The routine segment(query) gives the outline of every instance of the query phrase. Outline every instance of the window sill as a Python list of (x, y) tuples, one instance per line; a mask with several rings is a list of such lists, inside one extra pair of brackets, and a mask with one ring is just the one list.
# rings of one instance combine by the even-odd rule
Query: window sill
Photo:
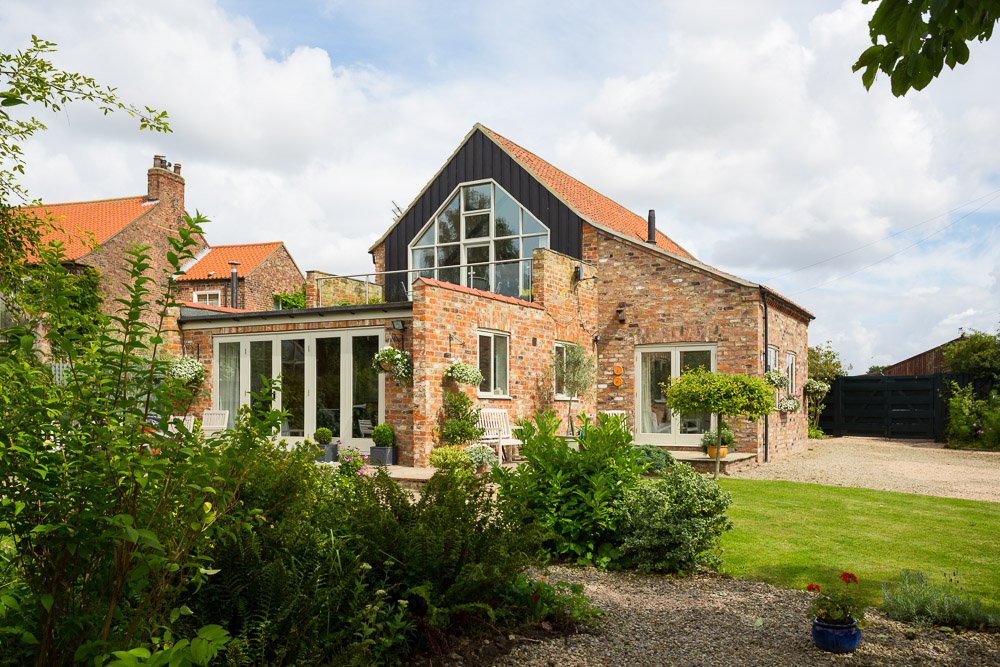
[(511, 395), (485, 394), (481, 393), (477, 395), (479, 399), (496, 400), (513, 400)]
[(563, 395), (556, 395), (553, 400), (557, 402), (567, 402), (572, 401), (577, 402), (581, 399), (578, 397), (571, 397)]

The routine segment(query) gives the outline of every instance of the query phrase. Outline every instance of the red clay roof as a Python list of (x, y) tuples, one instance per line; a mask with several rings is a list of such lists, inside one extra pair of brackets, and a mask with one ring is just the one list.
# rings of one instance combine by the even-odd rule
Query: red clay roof
[[(611, 228), (618, 232), (643, 241), (648, 238), (648, 223), (645, 219), (579, 181), (527, 150), (486, 127), (480, 125), (483, 131), (512, 155), (518, 162), (580, 214), (598, 224)], [(657, 246), (667, 251), (684, 257), (693, 258), (693, 256), (657, 229)]]
[(155, 204), (143, 196), (74, 203), (49, 204), (21, 209), (28, 214), (44, 221), (49, 219), (56, 228), (43, 234), (42, 242), (59, 241), (64, 243), (65, 259), (70, 260), (77, 260), (92, 251), (92, 244), (102, 244), (145, 213)]
[(263, 243), (217, 246), (212, 247), (206, 255), (201, 258), (184, 273), (178, 280), (219, 280), (229, 278), (232, 267), (227, 262), (236, 261), (240, 263), (237, 267), (238, 277), (244, 277), (256, 268), (260, 263), (281, 246), (283, 242), (268, 242)]
[(544, 309), (538, 304), (521, 299), (509, 296), (467, 287), (448, 282), (438, 280), (425, 277), (420, 277), (417, 279), (429, 286), (442, 288), (463, 293), (521, 306), (539, 309)]

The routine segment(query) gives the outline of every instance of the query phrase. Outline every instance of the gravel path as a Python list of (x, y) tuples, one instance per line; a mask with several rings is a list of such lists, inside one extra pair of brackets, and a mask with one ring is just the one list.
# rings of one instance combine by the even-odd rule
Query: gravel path
[(808, 450), (765, 464), (733, 472), (734, 478), (786, 480), (904, 492), (938, 496), (1000, 502), (1000, 452), (981, 452), (944, 449), (940, 443), (910, 440), (887, 440), (879, 438), (843, 437), (809, 441)]
[(809, 597), (805, 592), (780, 589), (761, 583), (736, 580), (717, 575), (674, 578), (624, 573), (607, 573), (588, 568), (555, 568), (550, 571), (549, 579), (584, 583), (590, 602), (606, 613), (597, 634), (582, 634), (554, 640), (523, 644), (491, 664), (500, 667), (583, 667), (613, 665), (636, 667), (668, 665), (744, 667), (794, 665), (938, 666), (973, 667), (1000, 665), (1000, 635), (968, 632), (959, 634), (915, 628), (889, 620), (871, 609), (861, 645), (853, 655), (839, 656), (822, 652), (813, 646), (806, 612)]

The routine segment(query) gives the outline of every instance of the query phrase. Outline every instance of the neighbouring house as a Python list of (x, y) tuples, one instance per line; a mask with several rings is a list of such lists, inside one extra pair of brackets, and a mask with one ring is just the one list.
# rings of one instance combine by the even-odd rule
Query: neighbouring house
[[(307, 309), (251, 313), (187, 312), (180, 318), (184, 350), (210, 364), (211, 385), (201, 405), (235, 411), (262, 385), (262, 378), (281, 377), (281, 389), (273, 403), (289, 413), (281, 433), (289, 438), (307, 437), (324, 425), (346, 444), (369, 447), (369, 424), (388, 422), (396, 430), (400, 463), (426, 466), (446, 391), (467, 391), (481, 407), (503, 408), (515, 420), (544, 408), (567, 414), (560, 361), (567, 346), (581, 346), (597, 360), (598, 384), (573, 402), (574, 412), (623, 411), (637, 441), (678, 449), (699, 448), (702, 434), (714, 426), (713, 415), (680, 415), (667, 408), (660, 385), (692, 367), (761, 376), (766, 369), (781, 369), (792, 378), (787, 394), (800, 396), (807, 374), (807, 330), (812, 314), (769, 288), (707, 266), (656, 228), (653, 213), (642, 218), (511, 141), (478, 123), (420, 193), (370, 249), (376, 270), (368, 277), (307, 274)], [(753, 423), (735, 421), (736, 449), (766, 460), (806, 445), (806, 415), (802, 407)], [(400, 382), (371, 368), (372, 356), (385, 344), (409, 351), (413, 360), (413, 380)], [(457, 388), (442, 380), (445, 369), (458, 360), (478, 366), (485, 379), (479, 387)]]
[(882, 369), (881, 375), (888, 376), (913, 375), (929, 375), (946, 372), (943, 354), (943, 350), (946, 346), (963, 338), (965, 334), (933, 348), (896, 363), (889, 365)]
[(190, 305), (219, 306), (252, 311), (268, 311), (278, 309), (280, 302), (276, 300), (275, 294), (295, 294), (304, 292), (304, 282), (302, 274), (283, 242), (246, 244), (213, 246), (205, 249), (177, 280), (177, 301)]
[[(115, 299), (124, 298), (126, 285), (131, 283), (127, 253), (138, 245), (148, 246), (150, 258), (148, 275), (158, 278), (169, 268), (165, 255), (170, 248), (168, 240), (183, 225), (185, 180), (181, 175), (181, 163), (171, 164), (162, 156), (154, 156), (152, 167), (147, 172), (147, 191), (144, 195), (104, 200), (43, 205), (25, 209), (30, 215), (52, 224), (52, 229), (43, 235), (42, 242), (57, 241), (63, 243), (64, 259), (71, 272), (90, 267), (98, 272), (102, 308), (109, 313), (116, 309)], [(196, 236), (196, 251), (208, 247), (203, 238)], [(149, 324), (155, 323), (154, 314), (148, 313)]]

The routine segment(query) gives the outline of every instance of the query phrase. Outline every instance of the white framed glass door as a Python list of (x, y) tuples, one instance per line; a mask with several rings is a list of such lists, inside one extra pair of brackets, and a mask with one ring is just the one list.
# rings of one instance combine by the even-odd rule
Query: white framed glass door
[(650, 345), (636, 347), (635, 357), (636, 379), (635, 405), (636, 425), (636, 439), (637, 443), (692, 445), (700, 444), (702, 434), (714, 428), (715, 416), (709, 413), (682, 414), (670, 409), (667, 405), (661, 385), (687, 371), (703, 367), (711, 371), (716, 370), (716, 350), (714, 345)]
[[(316, 429), (323, 427), (330, 429), (334, 438), (366, 450), (371, 446), (371, 433), (374, 426), (384, 421), (384, 384), (372, 365), (372, 359), (384, 343), (384, 329), (380, 327), (320, 332), (292, 332), (280, 334), (220, 336), (214, 340), (216, 374), (213, 390), (213, 405), (230, 411), (230, 427), (234, 422), (236, 410), (242, 405), (257, 404), (284, 410), (287, 414), (281, 425), (281, 436), (291, 438), (311, 438)], [(280, 379), (280, 389), (271, 396), (261, 396), (265, 379)]]

